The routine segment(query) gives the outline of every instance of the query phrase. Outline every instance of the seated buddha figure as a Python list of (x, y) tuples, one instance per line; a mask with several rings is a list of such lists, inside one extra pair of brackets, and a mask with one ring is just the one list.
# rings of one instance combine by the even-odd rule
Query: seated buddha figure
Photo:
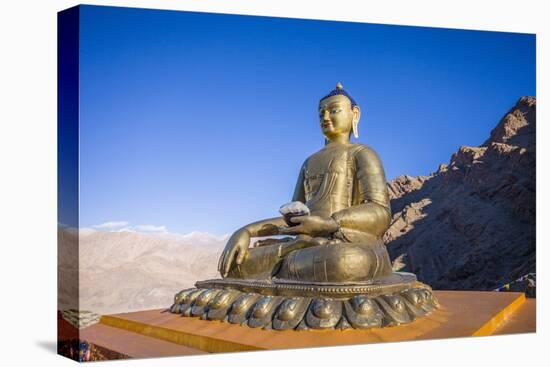
[[(320, 100), (318, 109), (320, 129), (325, 138), (324, 147), (306, 159), (300, 170), (291, 205), (305, 206), (309, 213), (289, 218), (282, 216), (258, 221), (242, 227), (231, 236), (219, 260), (218, 268), (223, 278), (293, 281), (302, 282), (361, 282), (381, 279), (392, 274), (392, 266), (386, 249), (381, 237), (390, 225), (391, 214), (385, 176), (381, 162), (374, 150), (367, 145), (350, 143), (351, 133), (357, 138), (357, 130), (361, 109), (339, 82), (335, 89)], [(250, 247), (251, 237), (271, 237), (258, 241)]]

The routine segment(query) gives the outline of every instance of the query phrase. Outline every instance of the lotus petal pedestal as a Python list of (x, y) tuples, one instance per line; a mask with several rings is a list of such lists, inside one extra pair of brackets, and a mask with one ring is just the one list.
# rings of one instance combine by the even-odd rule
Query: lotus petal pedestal
[(438, 303), (430, 287), (417, 281), (415, 274), (400, 272), (378, 281), (358, 283), (308, 283), (275, 279), (268, 280), (216, 279), (196, 282), (196, 288), (185, 289), (177, 294), (169, 311), (187, 317), (199, 317), (205, 320), (218, 320), (255, 328), (282, 330), (294, 329), (298, 330), (311, 329), (344, 329), (351, 328), (362, 329), (391, 326), (410, 323), (417, 318), (426, 316), (437, 307)]

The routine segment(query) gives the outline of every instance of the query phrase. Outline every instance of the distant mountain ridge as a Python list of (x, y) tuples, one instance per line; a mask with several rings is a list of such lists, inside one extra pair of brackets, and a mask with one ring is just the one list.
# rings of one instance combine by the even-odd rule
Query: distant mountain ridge
[[(59, 294), (60, 309), (77, 308), (72, 300), (79, 296), (80, 300), (79, 308), (101, 314), (106, 314), (146, 309), (167, 307), (172, 303), (174, 294), (182, 289), (193, 286), (197, 280), (216, 277), (218, 257), (227, 239), (227, 235), (219, 236), (201, 232), (193, 232), (185, 235), (170, 233), (143, 233), (127, 231), (119, 232), (110, 232), (90, 230), (77, 231), (61, 227), (58, 231), (60, 238), (58, 266), (62, 279), (79, 276), (79, 290), (70, 288), (72, 283), (62, 284)], [(78, 257), (79, 265), (73, 260)], [(78, 243), (78, 255), (75, 250)]]
[(406, 253), (405, 270), (415, 272), (419, 278), (437, 289), (465, 289), (488, 290), (535, 270), (535, 165), (536, 97), (521, 97), (513, 108), (508, 111), (492, 131), (489, 138), (479, 147), (462, 146), (451, 158), (449, 164), (441, 164), (436, 172), (427, 176), (400, 176), (388, 183), (393, 214), (392, 223), (384, 238), (392, 258)]

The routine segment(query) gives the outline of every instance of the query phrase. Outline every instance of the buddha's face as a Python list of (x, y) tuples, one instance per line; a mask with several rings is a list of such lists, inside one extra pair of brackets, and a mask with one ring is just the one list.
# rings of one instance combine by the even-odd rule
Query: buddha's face
[(322, 100), (319, 105), (319, 113), (321, 130), (327, 139), (332, 140), (338, 137), (349, 137), (352, 130), (353, 125), (358, 123), (359, 117), (359, 109), (356, 105), (352, 108), (350, 99), (345, 96), (341, 95), (336, 95)]

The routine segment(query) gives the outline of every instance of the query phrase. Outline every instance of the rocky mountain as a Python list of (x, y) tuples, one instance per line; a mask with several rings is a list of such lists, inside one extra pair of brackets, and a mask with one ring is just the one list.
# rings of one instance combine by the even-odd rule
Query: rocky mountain
[[(185, 235), (169, 233), (144, 233), (128, 231), (120, 232), (109, 232), (60, 228), (58, 232), (59, 238), (58, 265), (59, 279), (67, 279), (60, 282), (59, 297), (59, 309), (77, 309), (89, 311), (99, 314), (105, 314), (134, 311), (145, 309), (170, 307), (175, 293), (185, 288), (192, 287), (197, 280), (217, 277), (217, 261), (228, 236), (217, 236), (207, 233), (195, 232)], [(79, 304), (73, 301), (79, 297)], [(78, 283), (71, 280), (78, 278)]]
[(535, 270), (535, 163), (536, 97), (522, 97), (512, 109), (508, 111), (491, 133), (489, 139), (478, 147), (462, 146), (451, 158), (449, 164), (441, 164), (435, 173), (420, 177), (401, 176), (388, 183), (393, 215), (392, 223), (384, 238), (392, 259), (406, 253), (404, 271), (412, 271), (423, 281), (438, 289), (461, 289), (490, 290)]

